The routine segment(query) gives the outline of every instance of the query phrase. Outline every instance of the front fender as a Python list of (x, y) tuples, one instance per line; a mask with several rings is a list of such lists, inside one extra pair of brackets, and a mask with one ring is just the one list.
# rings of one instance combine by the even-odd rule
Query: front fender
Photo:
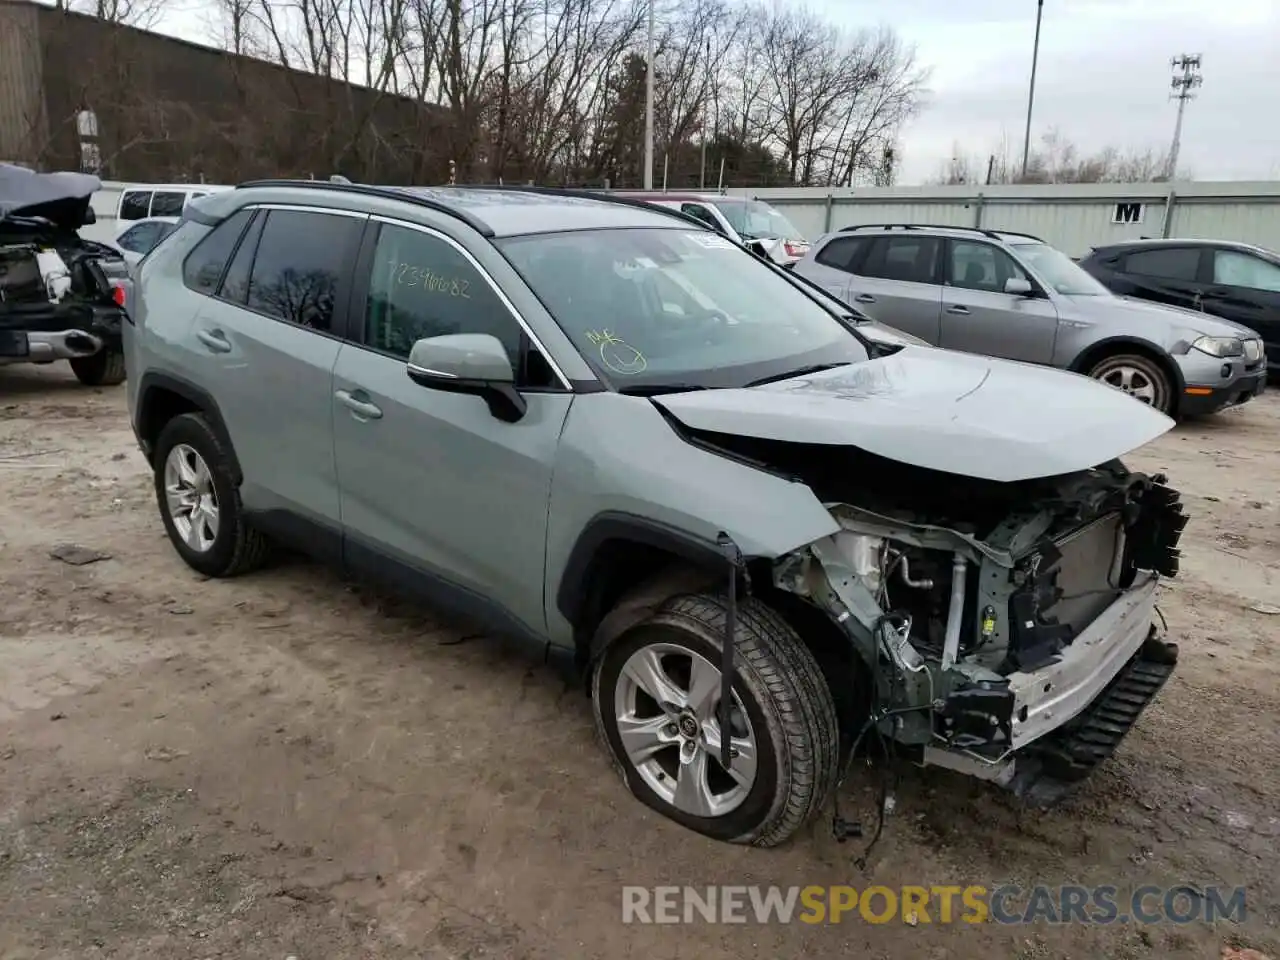
[(724, 562), (715, 542), (721, 531), (731, 536), (745, 557), (773, 559), (837, 531), (840, 526), (806, 485), (697, 446), (685, 440), (649, 400), (612, 393), (577, 396), (564, 426), (552, 484), (548, 522), (545, 600), (552, 643), (573, 645), (573, 627), (559, 600), (572, 594), (594, 541), (623, 524), (637, 537), (661, 540), (650, 543), (692, 562)]

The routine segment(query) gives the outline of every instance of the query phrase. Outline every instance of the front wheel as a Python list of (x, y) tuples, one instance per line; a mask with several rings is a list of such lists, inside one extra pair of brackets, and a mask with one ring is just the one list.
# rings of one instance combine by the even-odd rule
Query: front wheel
[(592, 690), (597, 729), (629, 789), (642, 802), (680, 824), (717, 840), (768, 847), (784, 842), (820, 809), (834, 788), (838, 764), (838, 731), (833, 701), (817, 663), (789, 625), (778, 614), (752, 597), (738, 603), (729, 767), (720, 765), (722, 732), (719, 721), (720, 668), (728, 600), (718, 595), (688, 595), (671, 598), (656, 614), (624, 634), (601, 655), (594, 668)]
[(1096, 363), (1089, 371), (1089, 376), (1167, 414), (1171, 414), (1173, 409), (1173, 386), (1168, 375), (1155, 360), (1140, 354), (1113, 354)]

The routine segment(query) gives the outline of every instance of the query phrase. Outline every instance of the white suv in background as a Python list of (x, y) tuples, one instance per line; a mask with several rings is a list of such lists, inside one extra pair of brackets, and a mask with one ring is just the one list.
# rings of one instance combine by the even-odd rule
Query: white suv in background
[(808, 252), (810, 245), (797, 228), (779, 211), (764, 201), (715, 193), (680, 193), (649, 191), (610, 191), (622, 197), (637, 199), (677, 210), (703, 221), (720, 233), (745, 246), (756, 247), (758, 251), (783, 266), (794, 264)]

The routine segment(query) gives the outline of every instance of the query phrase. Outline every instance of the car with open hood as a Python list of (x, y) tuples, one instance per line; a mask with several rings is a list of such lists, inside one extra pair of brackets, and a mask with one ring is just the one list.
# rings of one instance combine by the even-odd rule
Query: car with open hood
[(1010, 231), (916, 224), (853, 225), (821, 237), (793, 269), (874, 318), (941, 347), (1050, 366), (1086, 374), (1176, 418), (1207, 414), (1248, 402), (1267, 387), (1264, 341), (1254, 329), (1208, 314), (1115, 295), (1077, 263), (1037, 237)]
[(116, 385), (126, 378), (121, 337), (125, 298), (122, 282), (129, 270), (118, 249), (82, 238), (77, 230), (95, 221), (90, 199), (101, 185), (97, 177), (76, 173), (37, 173), (16, 165), (0, 164), (0, 366), (18, 363), (46, 363), (67, 359), (77, 377), (86, 385)]
[(260, 181), (193, 202), (177, 231), (138, 266), (136, 307), (126, 328), (131, 423), (153, 474), (160, 519), (180, 559), (207, 577), (248, 573), (281, 543), (454, 612), (568, 670), (589, 694), (601, 739), (634, 796), (677, 822), (716, 839), (767, 846), (784, 841), (831, 800), (869, 737), (897, 756), (968, 773), (1047, 804), (1107, 759), (1173, 671), (1178, 651), (1155, 623), (1158, 586), (1176, 574), (1184, 508), (1165, 477), (1129, 470), (1121, 458), (1172, 428), (1171, 418), (1085, 376), (931, 347), (871, 324), (830, 296), (682, 213), (612, 196), (529, 188), (396, 188), (316, 181)]

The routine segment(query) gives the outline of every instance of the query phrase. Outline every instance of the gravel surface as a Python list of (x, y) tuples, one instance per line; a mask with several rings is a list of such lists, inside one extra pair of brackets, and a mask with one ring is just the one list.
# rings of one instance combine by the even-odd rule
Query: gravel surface
[[(412, 605), (386, 600), (299, 560), (232, 582), (204, 580), (182, 565), (163, 535), (148, 471), (129, 432), (122, 388), (87, 390), (61, 367), (0, 369), (0, 953), (0, 957), (253, 958), (748, 958), (1219, 958), (1225, 945), (1277, 953), (1277, 879), (1280, 629), (1280, 390), (1243, 409), (1180, 427), (1129, 459), (1134, 467), (1167, 470), (1194, 515), (1184, 540), (1183, 576), (1166, 587), (1160, 605), (1183, 652), (1179, 670), (1116, 755), (1060, 808), (1034, 813), (987, 786), (940, 771), (903, 768), (894, 812), (864, 874), (853, 865), (861, 843), (835, 844), (825, 819), (778, 851), (743, 849), (704, 840), (660, 818), (629, 797), (595, 742), (587, 700), (543, 668)], [(1130, 926), (872, 925), (622, 925), (623, 884), (984, 884), (1031, 883), (1247, 885), (1249, 916), (1243, 924)], [(848, 809), (871, 822), (876, 783), (868, 772), (846, 789)]]

